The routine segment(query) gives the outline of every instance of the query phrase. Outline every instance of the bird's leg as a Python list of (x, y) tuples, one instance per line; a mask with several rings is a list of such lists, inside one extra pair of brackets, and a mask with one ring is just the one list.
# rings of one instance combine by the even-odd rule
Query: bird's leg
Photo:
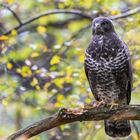
[(117, 103), (115, 103), (115, 101), (110, 102), (112, 103), (108, 103), (108, 106), (110, 106), (110, 110), (114, 108), (114, 107), (118, 107), (120, 105)]
[(89, 108), (87, 109), (91, 108), (102, 107), (104, 107), (106, 104), (103, 99), (101, 101), (97, 101), (93, 100), (95, 101), (89, 104), (85, 104), (84, 107), (85, 108)]
[(87, 109), (93, 108), (94, 106), (95, 105), (91, 103), (89, 104), (84, 104), (84, 108)]
[(95, 107), (104, 107), (106, 103), (105, 103), (103, 99), (101, 101), (97, 101), (94, 106)]
[(84, 108), (89, 109), (89, 108), (93, 108), (96, 103), (96, 102), (95, 98), (92, 102), (87, 104), (88, 103), (84, 104)]

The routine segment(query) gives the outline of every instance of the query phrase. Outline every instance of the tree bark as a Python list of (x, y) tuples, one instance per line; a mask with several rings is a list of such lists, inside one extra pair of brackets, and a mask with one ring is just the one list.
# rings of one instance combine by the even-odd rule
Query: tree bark
[(40, 133), (53, 128), (61, 125), (70, 123), (78, 121), (94, 121), (107, 120), (105, 119), (112, 120), (140, 120), (140, 105), (132, 105), (122, 106), (115, 108), (111, 109), (107, 107), (100, 107), (96, 108), (91, 105), (87, 105), (83, 108), (77, 109), (67, 109), (63, 108), (61, 109), (55, 114), (47, 118), (40, 121), (34, 123), (21, 130), (18, 131), (8, 137), (7, 140), (14, 140), (19, 137), (24, 136), (27, 138), (30, 138), (36, 135), (40, 134)]

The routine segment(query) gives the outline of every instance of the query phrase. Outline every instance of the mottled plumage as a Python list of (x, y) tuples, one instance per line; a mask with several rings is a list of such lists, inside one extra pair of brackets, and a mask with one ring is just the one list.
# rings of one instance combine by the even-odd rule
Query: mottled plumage
[[(112, 103), (112, 102), (116, 103), (120, 105), (125, 104), (129, 104), (131, 96), (132, 77), (132, 73), (129, 53), (126, 45), (117, 35), (114, 29), (112, 22), (107, 18), (103, 17), (99, 17), (95, 19), (94, 19), (92, 24), (92, 28), (93, 36), (89, 45), (85, 52), (85, 70), (87, 78), (88, 79), (91, 90), (94, 95), (94, 96), (97, 101), (101, 101), (102, 100), (107, 103)], [(127, 136), (131, 133), (130, 122), (128, 121), (113, 121), (105, 120), (105, 130), (108, 135), (112, 137), (123, 137)]]

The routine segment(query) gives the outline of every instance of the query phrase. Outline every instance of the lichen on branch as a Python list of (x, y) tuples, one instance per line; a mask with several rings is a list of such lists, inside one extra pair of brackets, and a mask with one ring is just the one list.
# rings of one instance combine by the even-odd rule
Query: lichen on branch
[(19, 137), (24, 136), (27, 138), (30, 138), (39, 134), (43, 132), (51, 129), (61, 125), (67, 124), (78, 121), (98, 121), (107, 119), (110, 120), (140, 120), (140, 105), (135, 105), (119, 106), (121, 107), (111, 109), (107, 107), (100, 107), (96, 108), (90, 105), (83, 108), (75, 109), (68, 109), (64, 108), (60, 109), (57, 113), (47, 118), (34, 123), (30, 125), (25, 128), (18, 131), (11, 135), (6, 139), (10, 140), (14, 140)]

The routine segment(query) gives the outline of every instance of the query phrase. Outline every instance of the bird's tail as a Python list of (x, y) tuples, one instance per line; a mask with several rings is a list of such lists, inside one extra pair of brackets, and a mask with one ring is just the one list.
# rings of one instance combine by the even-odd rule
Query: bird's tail
[(106, 134), (112, 137), (124, 137), (128, 136), (131, 132), (130, 121), (125, 120), (121, 121), (115, 121), (105, 120), (105, 130)]

